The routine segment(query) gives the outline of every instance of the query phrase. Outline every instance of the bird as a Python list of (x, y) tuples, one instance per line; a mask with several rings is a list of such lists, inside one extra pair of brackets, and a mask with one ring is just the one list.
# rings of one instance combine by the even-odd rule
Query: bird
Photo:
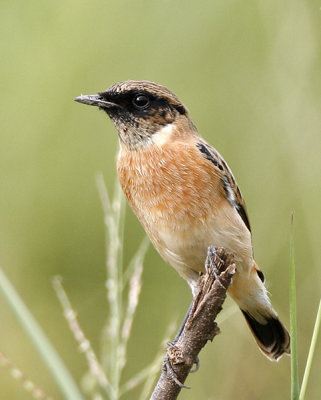
[(242, 194), (230, 169), (220, 153), (206, 141), (199, 133), (191, 118), (188, 110), (175, 94), (162, 85), (150, 81), (138, 80), (129, 80), (114, 84), (106, 90), (93, 95), (81, 95), (73, 100), (80, 103), (95, 106), (107, 113), (118, 133), (120, 146), (117, 161), (117, 169), (118, 179), (129, 204), (161, 257), (177, 271), (188, 283), (195, 298), (197, 293), (199, 273), (205, 272), (204, 265), (209, 246), (222, 247), (235, 256), (236, 272), (228, 293), (239, 307), (261, 351), (272, 361), (277, 361), (285, 354), (290, 354), (290, 336), (271, 304), (264, 282), (264, 275), (254, 260), (253, 254), (251, 228), (245, 203)]

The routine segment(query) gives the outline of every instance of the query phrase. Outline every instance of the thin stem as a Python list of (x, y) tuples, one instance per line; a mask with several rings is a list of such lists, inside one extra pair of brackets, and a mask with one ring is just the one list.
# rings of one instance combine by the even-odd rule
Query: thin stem
[(116, 186), (114, 199), (111, 205), (102, 174), (97, 175), (97, 184), (104, 212), (107, 237), (107, 279), (106, 281), (107, 295), (110, 311), (109, 320), (104, 329), (104, 333), (102, 357), (102, 364), (105, 371), (110, 379), (110, 383), (113, 389), (112, 392), (111, 400), (117, 400), (119, 397), (119, 389), (121, 374), (121, 370), (119, 354), (119, 345), (120, 341), (122, 317), (123, 313), (122, 306), (123, 283), (122, 279), (123, 262), (122, 258), (123, 248), (124, 220), (124, 199), (119, 185)]
[(115, 193), (113, 204), (114, 217), (116, 230), (116, 248), (114, 249), (115, 253), (115, 263), (112, 267), (112, 273), (114, 282), (115, 298), (116, 301), (114, 307), (114, 331), (115, 335), (113, 341), (113, 345), (111, 349), (113, 356), (113, 368), (111, 372), (112, 385), (115, 391), (115, 399), (119, 399), (119, 391), (122, 365), (120, 354), (121, 330), (123, 311), (123, 301), (122, 297), (123, 291), (123, 246), (125, 211), (124, 197), (121, 191), (119, 184), (116, 184)]
[(298, 366), (297, 343), (297, 324), (296, 317), (297, 313), (296, 308), (296, 288), (295, 265), (294, 242), (294, 217), (292, 213), (291, 220), (291, 225), (290, 248), (290, 321), (291, 343), (291, 400), (299, 400), (299, 389)]
[(321, 298), (320, 300), (317, 315), (315, 323), (313, 332), (309, 351), (305, 369), (302, 383), (300, 395), (299, 400), (304, 400), (308, 381), (311, 369), (313, 358), (315, 351), (318, 335), (320, 329), (321, 321)]
[(71, 304), (63, 286), (61, 277), (57, 276), (53, 279), (53, 286), (55, 290), (61, 305), (64, 312), (64, 316), (67, 321), (69, 325), (70, 329), (79, 345), (80, 351), (84, 353), (87, 360), (89, 370), (91, 374), (98, 382), (101, 388), (103, 388), (108, 395), (111, 396), (112, 390), (109, 382), (107, 377), (104, 372), (93, 349), (89, 340), (88, 340), (78, 322), (76, 313)]

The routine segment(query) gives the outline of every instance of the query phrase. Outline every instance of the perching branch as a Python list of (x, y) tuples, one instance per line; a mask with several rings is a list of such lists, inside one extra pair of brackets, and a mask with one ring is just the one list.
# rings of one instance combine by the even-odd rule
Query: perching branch
[(226, 297), (226, 292), (231, 283), (235, 271), (235, 267), (233, 255), (226, 253), (223, 248), (216, 248), (211, 245), (208, 249), (207, 258), (205, 263), (206, 273), (200, 276), (199, 281), (199, 292), (192, 303), (192, 307), (183, 329), (176, 342), (170, 345), (163, 363), (161, 375), (157, 383), (151, 396), (150, 400), (173, 400), (177, 398), (182, 388), (187, 386), (183, 385), (193, 365), (198, 359), (198, 354), (208, 341), (213, 339), (220, 331), (214, 320), (222, 308), (222, 305)]

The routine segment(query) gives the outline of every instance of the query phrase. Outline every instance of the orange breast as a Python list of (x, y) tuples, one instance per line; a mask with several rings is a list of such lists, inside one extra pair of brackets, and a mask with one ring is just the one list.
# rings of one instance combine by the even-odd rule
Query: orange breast
[(189, 225), (195, 223), (196, 218), (200, 224), (205, 222), (208, 216), (215, 214), (216, 210), (224, 199), (223, 189), (220, 180), (211, 164), (204, 158), (193, 144), (179, 143), (167, 143), (161, 147), (155, 146), (150, 146), (146, 149), (139, 151), (131, 151), (121, 150), (117, 165), (119, 180), (126, 196), (132, 208), (148, 232), (161, 227), (165, 224), (171, 224), (174, 230), (188, 229)]

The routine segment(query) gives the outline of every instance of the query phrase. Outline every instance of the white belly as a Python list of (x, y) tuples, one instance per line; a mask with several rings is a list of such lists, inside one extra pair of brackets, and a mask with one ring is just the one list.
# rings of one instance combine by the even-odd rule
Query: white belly
[(208, 246), (213, 245), (217, 247), (223, 247), (229, 252), (234, 254), (238, 269), (238, 272), (248, 275), (253, 264), (251, 237), (250, 233), (237, 213), (228, 203), (226, 207), (222, 207), (220, 213), (214, 216), (214, 214), (205, 221), (200, 221), (194, 220), (193, 224), (189, 223), (184, 225), (178, 221), (173, 221), (170, 225), (166, 223), (166, 227), (159, 225), (153, 229), (153, 234), (151, 238), (155, 246), (163, 258), (171, 265), (193, 286), (198, 276), (198, 272), (204, 272), (204, 265), (207, 253)]

